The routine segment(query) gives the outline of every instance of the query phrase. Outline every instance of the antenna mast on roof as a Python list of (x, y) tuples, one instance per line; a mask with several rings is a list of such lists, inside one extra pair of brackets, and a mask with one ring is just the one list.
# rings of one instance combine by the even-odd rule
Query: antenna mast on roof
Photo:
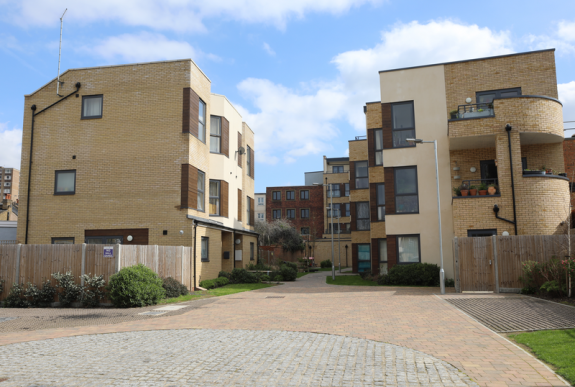
[(60, 19), (61, 24), (60, 33), (59, 53), (58, 68), (57, 87), (57, 95), (60, 96), (59, 92), (60, 80), (60, 66), (61, 54), (62, 36), (63, 18), (67, 10), (67, 8), (66, 8), (61, 18)]

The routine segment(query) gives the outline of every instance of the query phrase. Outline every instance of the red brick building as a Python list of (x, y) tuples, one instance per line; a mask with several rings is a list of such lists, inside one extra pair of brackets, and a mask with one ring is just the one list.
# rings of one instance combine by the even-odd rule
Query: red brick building
[(266, 218), (270, 223), (275, 219), (288, 219), (301, 234), (305, 235), (309, 234), (313, 235), (317, 238), (321, 238), (324, 231), (323, 190), (323, 186), (293, 186), (289, 187), (266, 187)]

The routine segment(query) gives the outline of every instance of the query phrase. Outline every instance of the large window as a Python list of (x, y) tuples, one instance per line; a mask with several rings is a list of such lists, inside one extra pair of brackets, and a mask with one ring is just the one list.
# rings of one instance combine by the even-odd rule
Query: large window
[(220, 180), (210, 180), (209, 185), (209, 215), (220, 215)]
[(385, 184), (381, 183), (383, 184), (377, 184), (377, 207), (378, 221), (384, 221), (385, 219)]
[(402, 103), (398, 103), (392, 104), (392, 123), (393, 143), (393, 147), (411, 147), (416, 145), (414, 144), (410, 144), (405, 140), (409, 138), (415, 138), (414, 108), (413, 102), (404, 102)]
[(349, 217), (350, 215), (350, 203), (345, 203), (345, 214), (342, 214), (342, 216)]
[(295, 200), (295, 191), (286, 191), (286, 200)]
[(300, 193), (300, 200), (309, 200), (309, 190), (301, 190)]
[(510, 89), (506, 89), (478, 92), (476, 94), (476, 100), (478, 104), (484, 103), (487, 104), (492, 103), (494, 98), (499, 98), (519, 96), (522, 95), (521, 88), (514, 88)]
[[(334, 203), (336, 204), (332, 204), (334, 212), (333, 215), (334, 218), (336, 218), (339, 216), (341, 216), (341, 204), (339, 203)], [(331, 210), (329, 207), (327, 210), (327, 216), (328, 218), (331, 217)]]
[(309, 217), (309, 211), (311, 210), (307, 209), (301, 209), (300, 212), (300, 217), (303, 219), (308, 219)]
[(344, 194), (345, 197), (349, 197), (350, 195), (350, 188), (349, 183), (345, 183), (344, 186), (345, 189)]
[(275, 209), (273, 210), (272, 211), (272, 218), (275, 219), (280, 219), (281, 217), (281, 209)]
[(370, 215), (369, 202), (357, 202), (356, 205), (356, 227), (357, 231), (370, 230)]
[(336, 197), (336, 198), (341, 196), (340, 188), (340, 184), (330, 184), (331, 188), (331, 191), (329, 186), (328, 188), (327, 186), (327, 197)]
[(207, 237), (201, 237), (201, 261), (204, 262), (208, 262), (209, 260), (209, 238)]
[(52, 244), (74, 244), (75, 238), (73, 237), (52, 237), (51, 240)]
[(247, 163), (247, 175), (253, 178), (251, 170), (252, 166), (252, 152), (250, 147), (248, 145), (247, 147), (246, 155)]
[(468, 237), (489, 237), (495, 235), (497, 235), (497, 230), (495, 229), (471, 229), (467, 231), (468, 235)]
[(418, 263), (421, 261), (420, 256), (420, 246), (419, 235), (406, 235), (404, 236), (397, 236), (397, 254), (399, 263)]
[(344, 167), (342, 166), (332, 166), (332, 172), (335, 173), (343, 173), (344, 171)]
[(394, 169), (395, 181), (395, 201), (396, 213), (419, 213), (418, 200), (417, 167), (402, 167)]
[(217, 116), (211, 116), (210, 125), (210, 151), (213, 153), (221, 153), (221, 117)]
[(262, 197), (258, 197), (258, 205), (264, 205), (264, 198)]
[(368, 161), (359, 161), (355, 163), (355, 189), (364, 189), (369, 188), (368, 169)]
[(63, 170), (61, 171), (55, 171), (55, 178), (54, 195), (71, 195), (75, 194), (76, 170)]
[(203, 142), (205, 143), (206, 141), (206, 132), (205, 128), (206, 124), (206, 106), (204, 102), (200, 98), (199, 103), (198, 128), (198, 139)]
[(370, 244), (359, 244), (357, 245), (358, 253), (358, 272), (363, 272), (368, 271), (372, 270), (371, 269)]
[(375, 165), (383, 165), (383, 146), (382, 129), (376, 129), (378, 130), (374, 130), (375, 148)]
[(281, 201), (281, 191), (273, 191), (272, 194), (272, 200), (275, 201)]
[(286, 212), (286, 217), (289, 219), (295, 219), (295, 209), (287, 209)]
[(387, 240), (385, 239), (379, 239), (379, 257), (380, 271), (380, 275), (389, 273), (388, 272), (387, 245)]
[(253, 261), (254, 259), (254, 253), (255, 247), (254, 242), (250, 242), (250, 260)]
[(92, 96), (82, 96), (82, 112), (81, 119), (89, 119), (100, 118), (102, 117), (103, 99), (103, 95), (96, 95)]
[(197, 209), (200, 211), (205, 211), (204, 207), (205, 203), (205, 176), (204, 172), (198, 170), (197, 198)]

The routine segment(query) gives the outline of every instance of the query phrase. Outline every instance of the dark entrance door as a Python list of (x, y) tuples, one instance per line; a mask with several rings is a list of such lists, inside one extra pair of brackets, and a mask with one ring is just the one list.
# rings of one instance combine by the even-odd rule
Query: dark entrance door
[(482, 160), (484, 161), (480, 161), (480, 165), (481, 175), (482, 182), (485, 182), (487, 184), (494, 183), (493, 179), (497, 179), (498, 178), (497, 173), (497, 167), (495, 164), (495, 160)]

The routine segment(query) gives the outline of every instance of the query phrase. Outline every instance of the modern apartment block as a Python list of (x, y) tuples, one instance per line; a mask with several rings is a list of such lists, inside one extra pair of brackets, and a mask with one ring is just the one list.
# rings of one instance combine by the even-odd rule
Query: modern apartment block
[(4, 168), (0, 166), (0, 187), (2, 194), (2, 199), (4, 200), (8, 199), (16, 202), (19, 198), (19, 188), (20, 172), (18, 169), (10, 168)]
[(266, 193), (256, 193), (255, 196), (255, 217), (256, 221), (266, 221)]
[(56, 79), (26, 97), (22, 149), (22, 178), (18, 240), (29, 244), (76, 243), (196, 246), (196, 280), (215, 278), (220, 270), (230, 270), (256, 259), (257, 235), (254, 231), (254, 133), (226, 97), (211, 93), (211, 81), (191, 59), (171, 61), (75, 69), (67, 71), (60, 76), (60, 96), (56, 95)]
[(440, 263), (434, 143), (414, 143), (406, 140), (412, 138), (437, 142), (444, 266), (447, 278), (453, 278), (454, 266), (452, 245), (454, 237), (501, 235), (549, 235), (564, 232), (564, 221), (569, 213), (569, 181), (564, 175), (562, 104), (558, 101), (554, 49), (509, 55), (383, 71), (379, 72), (381, 100), (365, 104), (366, 136), (349, 142), (349, 153), (352, 254), (354, 271), (384, 272), (395, 265), (417, 262)]
[(350, 177), (349, 166), (349, 157), (331, 158), (324, 156), (323, 161), (324, 168), (323, 173), (324, 185), (324, 212), (325, 234), (331, 234), (331, 207), (333, 204), (333, 221), (335, 233), (350, 234), (351, 230), (350, 209), (350, 189), (349, 181)]

